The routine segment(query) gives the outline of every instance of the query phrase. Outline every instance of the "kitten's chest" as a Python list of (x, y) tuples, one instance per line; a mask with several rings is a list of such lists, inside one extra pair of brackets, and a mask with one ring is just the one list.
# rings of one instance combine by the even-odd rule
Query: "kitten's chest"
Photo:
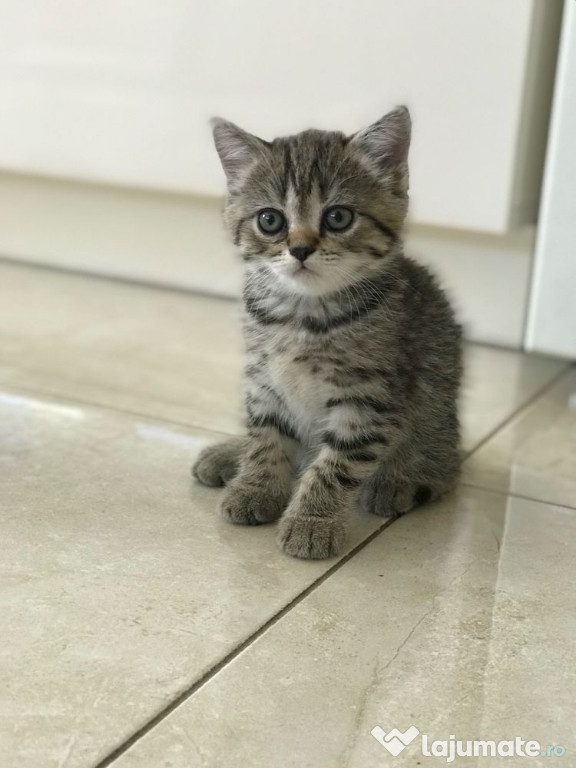
[(271, 384), (288, 408), (292, 419), (296, 422), (298, 433), (309, 440), (313, 440), (314, 435), (323, 428), (327, 412), (326, 403), (330, 396), (331, 387), (325, 380), (328, 374), (326, 362), (314, 348), (299, 347), (295, 345), (288, 345), (272, 351), (269, 357), (268, 372)]

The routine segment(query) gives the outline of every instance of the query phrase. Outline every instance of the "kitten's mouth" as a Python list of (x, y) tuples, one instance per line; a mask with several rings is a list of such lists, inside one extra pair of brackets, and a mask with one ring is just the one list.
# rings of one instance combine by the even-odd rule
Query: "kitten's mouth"
[(299, 276), (303, 278), (310, 276), (316, 273), (309, 267), (304, 264), (302, 264), (296, 268), (293, 273), (294, 276)]

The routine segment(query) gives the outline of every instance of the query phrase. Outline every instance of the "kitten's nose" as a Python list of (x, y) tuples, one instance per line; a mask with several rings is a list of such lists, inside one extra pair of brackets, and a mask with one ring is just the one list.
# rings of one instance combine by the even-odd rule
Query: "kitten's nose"
[(301, 262), (304, 262), (310, 254), (311, 255), (314, 251), (316, 246), (308, 245), (301, 245), (290, 248), (290, 254)]

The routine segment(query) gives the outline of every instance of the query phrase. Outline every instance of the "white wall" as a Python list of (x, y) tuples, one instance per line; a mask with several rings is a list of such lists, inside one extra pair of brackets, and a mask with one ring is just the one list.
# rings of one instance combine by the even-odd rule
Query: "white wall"
[(411, 176), (414, 219), (421, 223), (502, 233), (534, 218), (547, 117), (546, 100), (554, 60), (556, 23), (562, 0), (291, 0), (289, 5), (268, 0), (221, 0), (209, 3), (178, 0), (3, 0), (0, 30), (0, 169), (186, 193), (219, 194), (224, 184), (206, 126), (209, 116), (219, 112), (268, 137), (314, 125), (353, 131), (398, 103), (407, 102), (413, 111), (415, 126)]
[(412, 233), (408, 243), (441, 274), (462, 314), (469, 338), (516, 347), (522, 345), (534, 229), (521, 226), (535, 219), (562, 0), (314, 0), (291, 0), (290, 5), (261, 0), (220, 0), (216, 3), (161, 0), (2, 0), (0, 39), (0, 256), (231, 295), (238, 293), (238, 267), (220, 224), (219, 210), (224, 181), (206, 124), (211, 115), (220, 113), (267, 137), (314, 126), (354, 131), (397, 103), (408, 102), (415, 120), (411, 161)]

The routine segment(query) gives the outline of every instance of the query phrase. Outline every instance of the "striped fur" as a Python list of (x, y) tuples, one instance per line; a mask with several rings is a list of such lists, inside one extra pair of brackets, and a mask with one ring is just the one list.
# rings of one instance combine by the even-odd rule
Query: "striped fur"
[[(337, 133), (310, 131), (268, 143), (224, 121), (215, 122), (215, 141), (229, 182), (225, 221), (245, 261), (244, 326), (246, 345), (246, 401), (248, 438), (207, 449), (193, 468), (197, 479), (208, 484), (228, 484), (222, 503), (222, 514), (234, 523), (257, 524), (281, 518), (279, 541), (285, 552), (299, 557), (322, 558), (337, 554), (343, 546), (346, 514), (358, 497), (366, 510), (382, 516), (395, 516), (450, 489), (457, 475), (459, 430), (456, 405), (461, 372), (461, 333), (445, 295), (429, 272), (403, 254), (401, 234), (408, 203), (407, 156), (411, 123), (407, 111), (400, 107), (366, 130), (350, 137)], [(354, 212), (353, 224), (344, 232), (331, 232), (323, 222), (323, 211), (338, 204)], [(266, 234), (258, 228), (258, 212), (271, 208), (283, 213), (287, 224), (278, 234)], [(303, 246), (313, 251), (302, 264), (289, 250)]]

